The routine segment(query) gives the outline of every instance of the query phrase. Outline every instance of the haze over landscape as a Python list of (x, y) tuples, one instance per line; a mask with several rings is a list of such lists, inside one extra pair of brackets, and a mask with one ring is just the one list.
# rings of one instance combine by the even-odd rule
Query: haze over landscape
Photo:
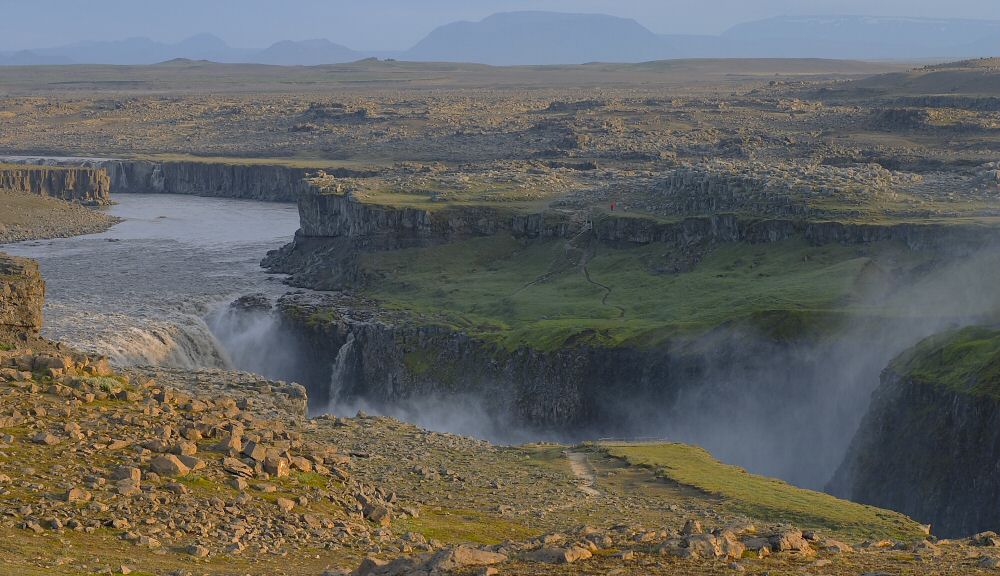
[[(530, 2), (433, 0), (424, 3), (389, 0), (369, 2), (298, 0), (279, 4), (268, 0), (195, 2), (188, 0), (161, 5), (109, 0), (81, 3), (55, 0), (1, 3), (8, 22), (18, 22), (0, 38), (0, 65), (92, 63), (117, 64), (150, 64), (176, 58), (289, 65), (315, 65), (348, 62), (368, 57), (505, 64), (568, 64), (592, 61), (633, 62), (671, 58), (740, 57), (809, 57), (879, 59), (938, 59), (972, 57), (1000, 49), (1000, 9), (995, 3), (973, 0), (945, 3), (927, 2), (820, 0), (809, 2), (711, 0), (695, 4), (639, 0), (629, 2), (548, 0)], [(94, 12), (108, 16), (95, 22)]]
[(988, 1), (818, 0), (219, 0), (0, 0), (0, 576), (535, 576), (593, 574), (616, 576), (955, 576), (1000, 574), (1000, 5)]

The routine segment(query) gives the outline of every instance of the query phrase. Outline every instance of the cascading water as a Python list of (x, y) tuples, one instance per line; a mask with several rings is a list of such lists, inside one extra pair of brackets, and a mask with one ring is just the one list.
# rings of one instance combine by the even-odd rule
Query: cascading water
[(84, 315), (72, 315), (60, 316), (61, 320), (55, 330), (46, 330), (46, 334), (63, 341), (69, 342), (79, 349), (108, 356), (112, 363), (120, 366), (149, 365), (186, 369), (207, 368), (227, 368), (231, 366), (224, 354), (220, 345), (204, 321), (196, 315), (178, 313), (168, 318), (136, 318), (121, 314), (108, 314), (92, 313)]
[(346, 381), (349, 376), (350, 364), (354, 357), (355, 338), (353, 333), (350, 332), (345, 342), (339, 349), (332, 367), (331, 372), (329, 386), (329, 404), (327, 410), (329, 412), (334, 413), (340, 399), (345, 386)]
[[(267, 323), (258, 318), (233, 326), (217, 336), (214, 332), (225, 325), (211, 314), (216, 304), (247, 293), (282, 294), (285, 289), (279, 278), (265, 274), (258, 261), (268, 250), (280, 247), (299, 226), (295, 206), (251, 201), (150, 194), (115, 194), (110, 213), (126, 220), (103, 234), (3, 246), (3, 251), (38, 260), (47, 286), (44, 335), (92, 353), (105, 354), (117, 365), (155, 365), (180, 368), (255, 368), (247, 358), (266, 356), (250, 345), (254, 331), (266, 330)], [(267, 358), (277, 367), (273, 349)], [(275, 340), (258, 339), (272, 348)]]

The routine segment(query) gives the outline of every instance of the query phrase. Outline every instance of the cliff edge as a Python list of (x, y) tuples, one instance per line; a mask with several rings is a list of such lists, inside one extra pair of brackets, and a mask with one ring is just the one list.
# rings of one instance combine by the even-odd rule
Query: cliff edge
[(93, 206), (106, 205), (110, 203), (111, 181), (106, 170), (81, 167), (64, 167), (0, 164), (0, 189), (32, 193)]
[(881, 386), (876, 390), (870, 408), (844, 460), (827, 489), (835, 495), (905, 513), (918, 520), (932, 524), (935, 535), (957, 537), (1000, 527), (1000, 437), (995, 433), (1000, 425), (1000, 329), (972, 327), (931, 337), (898, 357), (883, 373)]

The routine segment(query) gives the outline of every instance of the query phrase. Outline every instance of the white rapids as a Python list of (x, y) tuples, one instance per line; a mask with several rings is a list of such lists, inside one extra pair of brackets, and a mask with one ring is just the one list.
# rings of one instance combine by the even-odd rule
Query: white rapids
[(295, 205), (173, 195), (113, 194), (115, 204), (107, 212), (126, 220), (104, 233), (71, 238), (29, 242), (0, 246), (1, 251), (38, 260), (47, 286), (44, 335), (93, 353), (105, 354), (117, 365), (155, 365), (179, 368), (230, 368), (230, 355), (204, 319), (240, 295), (260, 292), (276, 298), (286, 290), (280, 278), (266, 274), (258, 264), (267, 251), (288, 242), (299, 225)]

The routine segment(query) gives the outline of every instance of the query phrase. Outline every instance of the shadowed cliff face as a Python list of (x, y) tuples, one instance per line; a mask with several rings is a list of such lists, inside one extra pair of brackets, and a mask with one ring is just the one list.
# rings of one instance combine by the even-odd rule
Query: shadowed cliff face
[(899, 511), (930, 525), (937, 536), (957, 538), (1000, 527), (998, 467), (1000, 460), (1000, 437), (996, 432), (1000, 424), (1000, 404), (994, 400), (956, 393), (947, 393), (928, 385), (908, 380), (888, 370), (873, 398), (872, 404), (844, 460), (827, 488), (833, 495)]
[(995, 329), (974, 327), (930, 337), (894, 360), (883, 374), (881, 384), (843, 462), (827, 488), (834, 494), (874, 505), (893, 508), (932, 525), (936, 535), (958, 537), (1000, 528), (1000, 513), (996, 505), (1000, 498), (1000, 437), (996, 432), (1000, 423), (1000, 337)]

